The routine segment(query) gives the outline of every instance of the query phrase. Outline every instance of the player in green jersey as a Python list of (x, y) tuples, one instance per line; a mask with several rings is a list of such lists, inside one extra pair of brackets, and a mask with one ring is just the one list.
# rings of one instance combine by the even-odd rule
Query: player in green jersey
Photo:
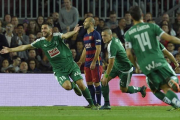
[(108, 44), (107, 48), (108, 54), (108, 58), (109, 63), (107, 67), (107, 69), (101, 81), (102, 83), (102, 91), (105, 103), (100, 109), (101, 110), (107, 109), (111, 109), (109, 101), (109, 87), (108, 83), (111, 79), (116, 77), (117, 75), (121, 79), (120, 84), (120, 88), (123, 93), (129, 93), (131, 94), (139, 92), (143, 95), (141, 96), (144, 97), (146, 96), (146, 88), (145, 86), (141, 87), (129, 86), (130, 83), (133, 70), (133, 68), (132, 64), (128, 58), (126, 54), (126, 52), (122, 44), (118, 38), (116, 38), (112, 37), (112, 32), (109, 28), (105, 28), (102, 32), (101, 34), (102, 36), (103, 42)]
[[(94, 105), (89, 91), (85, 85), (84, 85), (80, 70), (78, 66), (74, 61), (70, 49), (64, 44), (63, 39), (65, 39), (73, 35), (79, 31), (80, 27), (80, 26), (77, 25), (74, 29), (73, 31), (64, 34), (60, 33), (52, 33), (52, 26), (49, 24), (45, 24), (47, 23), (43, 24), (41, 30), (43, 34), (43, 37), (39, 39), (38, 39), (32, 43), (27, 45), (23, 45), (13, 48), (4, 47), (0, 52), (2, 54), (6, 54), (4, 53), (23, 51), (29, 49), (41, 48), (47, 57), (51, 64), (52, 65), (54, 74), (59, 83), (64, 89), (69, 90), (74, 89), (75, 93), (80, 96), (83, 94), (83, 95), (90, 105), (91, 105), (92, 109), (97, 109)], [(70, 82), (70, 78), (74, 81), (75, 82)], [(79, 87), (79, 88), (76, 85), (76, 83)], [(81, 92), (82, 90), (82, 94)]]
[[(176, 75), (169, 66), (167, 62), (164, 58), (163, 54), (160, 48), (159, 42), (156, 38), (158, 35), (161, 39), (169, 41), (173, 43), (180, 44), (180, 39), (177, 38), (169, 35), (164, 32), (160, 27), (155, 24), (148, 23), (144, 23), (142, 19), (142, 13), (141, 9), (137, 6), (134, 6), (130, 8), (130, 13), (132, 17), (134, 24), (125, 34), (125, 41), (126, 41), (125, 45), (127, 54), (129, 58), (136, 68), (137, 69), (141, 69), (141, 70), (148, 78), (148, 82), (152, 84), (155, 90), (153, 91), (156, 96), (157, 97), (163, 101), (165, 95), (166, 101), (175, 108), (180, 108), (180, 101), (177, 96), (171, 89), (172, 89), (177, 92), (179, 92), (180, 91), (178, 81), (179, 83), (179, 81)], [(134, 57), (132, 53), (132, 49), (137, 59), (137, 63), (135, 62)], [(158, 93), (159, 89), (164, 91), (164, 95)]]
[[(150, 80), (149, 81), (147, 77), (146, 76), (146, 81), (153, 94), (159, 99), (164, 102), (170, 105), (171, 105), (171, 101), (170, 103), (169, 101), (165, 94), (160, 90), (156, 90), (156, 88), (154, 88), (153, 84), (149, 82)], [(179, 67), (179, 64), (178, 63), (172, 54), (160, 43), (160, 48), (162, 51), (165, 57), (169, 58), (171, 62), (172, 61), (174, 63), (175, 67), (175, 69)], [(170, 65), (169, 66), (169, 67), (172, 71), (174, 74), (175, 74)], [(174, 110), (174, 108), (173, 108), (169, 110)]]

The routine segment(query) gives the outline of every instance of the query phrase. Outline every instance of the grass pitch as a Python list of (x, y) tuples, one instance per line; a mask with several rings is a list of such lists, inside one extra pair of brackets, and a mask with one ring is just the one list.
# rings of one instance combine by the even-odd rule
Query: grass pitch
[(180, 120), (180, 110), (168, 111), (166, 111), (172, 107), (168, 106), (149, 106), (143, 107), (145, 106), (135, 107), (128, 107), (130, 106), (122, 107), (114, 107), (113, 106), (111, 110), (98, 110), (98, 111), (85, 108), (81, 107), (60, 106), (59, 106), (55, 106), (51, 107), (0, 107), (0, 120)]

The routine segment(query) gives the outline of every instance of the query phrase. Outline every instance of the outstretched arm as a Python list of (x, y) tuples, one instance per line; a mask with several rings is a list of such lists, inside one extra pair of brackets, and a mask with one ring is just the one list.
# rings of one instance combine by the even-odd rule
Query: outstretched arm
[(28, 45), (23, 45), (16, 47), (12, 48), (4, 47), (3, 48), (0, 52), (0, 54), (5, 54), (11, 52), (16, 52), (23, 51), (28, 49), (32, 49), (35, 48), (30, 45), (32, 44), (26, 44)]
[(83, 26), (79, 26), (79, 24), (77, 24), (74, 29), (73, 31), (69, 32), (66, 33), (61, 36), (62, 39), (66, 39), (70, 37), (76, 33), (81, 29), (79, 28)]

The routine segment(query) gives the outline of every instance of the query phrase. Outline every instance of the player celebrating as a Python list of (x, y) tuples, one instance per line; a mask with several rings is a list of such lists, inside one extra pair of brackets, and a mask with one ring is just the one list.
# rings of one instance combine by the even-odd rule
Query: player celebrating
[[(2, 54), (13, 52), (23, 51), (28, 49), (41, 48), (47, 57), (51, 64), (52, 65), (55, 77), (58, 81), (59, 83), (64, 89), (69, 90), (74, 89), (76, 94), (80, 96), (83, 94), (83, 95), (88, 102), (91, 106), (92, 109), (98, 109), (94, 105), (88, 89), (87, 88), (84, 84), (82, 78), (80, 70), (76, 63), (75, 63), (73, 59), (72, 54), (68, 47), (64, 44), (63, 39), (65, 39), (71, 36), (80, 30), (80, 26), (77, 25), (74, 29), (74, 30), (65, 34), (59, 33), (52, 33), (52, 26), (49, 24), (45, 23), (44, 25), (43, 23), (41, 30), (43, 34), (43, 37), (39, 39), (38, 39), (32, 43), (27, 45), (23, 45), (13, 48), (4, 47), (0, 52)], [(71, 77), (74, 82), (70, 82), (70, 78), (68, 77)], [(79, 88), (75, 85), (77, 84), (79, 87)], [(80, 87), (81, 91), (79, 89)], [(82, 90), (82, 94), (81, 92)]]
[(112, 37), (112, 32), (109, 28), (105, 28), (102, 32), (102, 36), (103, 42), (108, 44), (107, 49), (108, 53), (109, 63), (106, 71), (101, 81), (102, 83), (102, 91), (105, 102), (104, 106), (101, 107), (100, 110), (109, 109), (111, 109), (109, 101), (109, 87), (108, 83), (111, 79), (116, 77), (117, 75), (121, 79), (120, 84), (120, 88), (123, 93), (129, 93), (131, 94), (139, 92), (143, 95), (141, 96), (144, 97), (146, 96), (146, 87), (144, 86), (142, 87), (128, 86), (131, 80), (133, 69), (132, 65), (128, 58), (126, 54), (126, 52), (122, 44), (118, 38), (116, 38)]
[[(84, 68), (87, 85), (91, 94), (91, 96), (94, 102), (97, 106), (100, 106), (101, 104), (101, 90), (100, 81), (102, 73), (102, 63), (100, 55), (101, 49), (101, 37), (99, 33), (95, 30), (94, 29), (95, 20), (91, 17), (87, 17), (89, 18), (86, 18), (83, 24), (84, 24), (84, 28), (87, 29), (87, 34), (84, 35), (84, 39), (83, 37), (85, 47), (82, 54), (80, 59), (77, 63), (79, 66), (79, 68), (84, 61), (85, 61), (85, 66)], [(85, 108), (89, 108), (91, 106), (89, 105), (87, 106), (85, 106)], [(97, 101), (96, 102), (95, 95), (96, 94)], [(95, 85), (95, 89), (94, 87)]]
[[(136, 68), (138, 70), (140, 66), (141, 71), (146, 75), (148, 79), (147, 79), (150, 84), (151, 90), (153, 86), (153, 91), (156, 97), (157, 97), (161, 100), (171, 105), (175, 108), (180, 108), (180, 101), (177, 96), (171, 89), (171, 87), (174, 91), (178, 92), (180, 91), (178, 82), (179, 82), (177, 77), (174, 71), (169, 66), (167, 62), (164, 58), (164, 57), (160, 48), (159, 41), (155, 38), (158, 36), (162, 39), (175, 43), (180, 44), (180, 39), (177, 38), (169, 35), (164, 32), (160, 27), (155, 24), (147, 23), (143, 23), (142, 17), (142, 13), (141, 9), (137, 6), (134, 6), (130, 8), (130, 13), (132, 17), (134, 24), (134, 26), (129, 29), (125, 34), (125, 37), (126, 43), (125, 43), (127, 55)], [(133, 50), (137, 58), (138, 66), (134, 59), (134, 57), (132, 53), (132, 49)], [(163, 90), (165, 94), (162, 94), (158, 91)]]

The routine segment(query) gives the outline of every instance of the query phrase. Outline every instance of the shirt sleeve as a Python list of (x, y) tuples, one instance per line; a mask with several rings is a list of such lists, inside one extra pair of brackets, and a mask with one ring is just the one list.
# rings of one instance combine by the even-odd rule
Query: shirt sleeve
[(42, 40), (38, 39), (37, 40), (31, 43), (31, 47), (32, 46), (36, 48), (41, 48), (41, 46), (40, 41)]
[(156, 36), (162, 37), (161, 36), (164, 32), (158, 25), (154, 24), (154, 31), (156, 32), (153, 32), (157, 35)]
[(160, 43), (160, 45), (159, 43), (161, 51), (165, 50), (165, 49), (164, 45)]
[(124, 36), (125, 42), (125, 48), (127, 49), (131, 48), (130, 49), (132, 48), (131, 40), (127, 32), (126, 32)]
[(98, 32), (94, 32), (93, 36), (95, 40), (95, 45), (101, 45), (101, 40), (102, 42), (100, 34)]
[(108, 58), (115, 58), (117, 51), (117, 49), (110, 44), (109, 43), (107, 48), (108, 54)]

